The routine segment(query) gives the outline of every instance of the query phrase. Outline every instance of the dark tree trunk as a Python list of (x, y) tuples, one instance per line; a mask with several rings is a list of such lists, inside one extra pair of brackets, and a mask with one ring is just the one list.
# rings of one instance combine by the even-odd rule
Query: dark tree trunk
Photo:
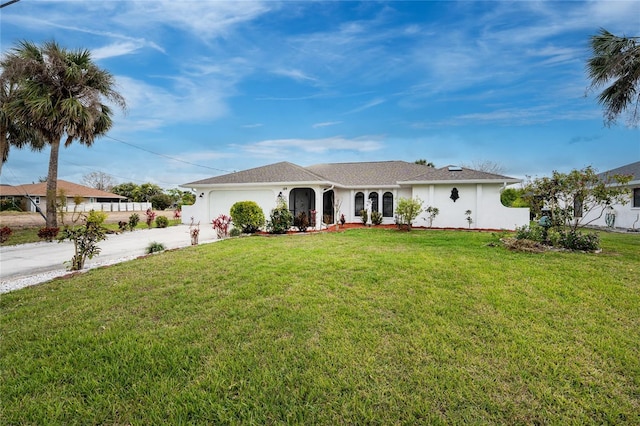
[(50, 142), (51, 149), (50, 153), (49, 166), (47, 178), (47, 192), (46, 221), (46, 227), (57, 227), (57, 211), (56, 207), (57, 203), (57, 185), (58, 163), (60, 140), (56, 140)]

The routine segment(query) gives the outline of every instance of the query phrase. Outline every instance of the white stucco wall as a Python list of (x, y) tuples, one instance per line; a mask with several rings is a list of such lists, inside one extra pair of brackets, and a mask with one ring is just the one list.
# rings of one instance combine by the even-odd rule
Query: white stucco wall
[[(614, 228), (629, 229), (635, 228), (640, 230), (640, 207), (633, 207), (633, 188), (640, 188), (640, 184), (630, 186), (631, 192), (629, 196), (628, 201), (625, 205), (619, 204), (614, 204), (612, 205), (615, 216)], [(600, 215), (600, 208), (584, 216), (581, 222), (584, 223), (588, 222)], [(605, 211), (600, 218), (598, 218), (593, 221), (589, 225), (606, 227)]]
[[(529, 208), (507, 208), (501, 204), (500, 199), (501, 184), (445, 184), (443, 185), (421, 185), (413, 188), (413, 197), (418, 197), (422, 200), (425, 209), (430, 206), (439, 208), (439, 213), (431, 224), (435, 228), (469, 228), (466, 211), (471, 210), (471, 217), (473, 221), (470, 227), (480, 229), (512, 229), (529, 224)], [(414, 222), (414, 226), (428, 226), (428, 214), (425, 210)], [(454, 202), (450, 197), (454, 186), (458, 191), (459, 198)]]

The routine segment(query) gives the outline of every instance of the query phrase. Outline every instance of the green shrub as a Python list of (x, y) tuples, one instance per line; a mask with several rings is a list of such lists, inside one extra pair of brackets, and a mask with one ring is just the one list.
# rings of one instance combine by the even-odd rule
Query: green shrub
[(252, 201), (241, 201), (235, 203), (231, 208), (230, 213), (233, 222), (235, 226), (241, 229), (243, 233), (256, 233), (265, 223), (265, 217), (263, 212), (256, 202)]
[(3, 243), (7, 241), (12, 233), (13, 232), (9, 227), (5, 226), (1, 228), (0, 229), (0, 243)]
[(360, 216), (362, 224), (364, 224), (366, 225), (368, 221), (368, 214), (367, 210), (363, 209), (364, 210), (360, 210)]
[(165, 216), (159, 216), (155, 218), (156, 227), (160, 228), (164, 228), (168, 227), (169, 221), (169, 219)]
[(371, 220), (373, 225), (378, 225), (382, 224), (383, 218), (383, 217), (382, 213), (376, 211), (372, 211), (371, 216)]
[(73, 241), (75, 249), (75, 253), (70, 262), (70, 269), (74, 271), (83, 269), (86, 259), (90, 259), (99, 254), (101, 250), (97, 245), (98, 242), (106, 238), (106, 229), (99, 224), (86, 220), (84, 226), (65, 227), (57, 241), (61, 242), (67, 240)]
[(271, 212), (270, 219), (267, 223), (267, 232), (274, 234), (284, 234), (290, 229), (293, 224), (294, 220), (293, 216), (288, 207), (287, 203), (283, 197), (279, 196), (277, 200), (277, 205)]
[(233, 237), (237, 237), (241, 235), (242, 235), (242, 231), (238, 228), (234, 227), (229, 232), (229, 236)]
[(60, 228), (56, 227), (42, 227), (38, 232), (38, 237), (46, 241), (51, 242), (55, 239), (59, 232)]
[(164, 244), (156, 242), (150, 242), (146, 249), (146, 254), (150, 254), (163, 251), (165, 250), (165, 248)]
[(96, 224), (97, 226), (101, 226), (104, 223), (108, 216), (105, 212), (101, 211), (91, 210), (88, 215), (86, 220), (89, 222)]
[(140, 220), (140, 218), (138, 214), (137, 213), (133, 213), (129, 218), (128, 225), (129, 229), (132, 231), (135, 229), (138, 224)]
[(599, 250), (600, 242), (599, 236), (595, 233), (582, 233), (572, 229), (564, 232), (560, 232), (560, 238), (559, 242), (562, 247), (572, 250), (591, 251)]
[(8, 199), (2, 199), (4, 200), (0, 200), (0, 211), (21, 211), (20, 207), (16, 204), (14, 200)]
[(400, 197), (395, 211), (396, 217), (396, 224), (402, 228), (411, 229), (412, 223), (423, 211), (423, 202), (419, 197), (409, 199)]

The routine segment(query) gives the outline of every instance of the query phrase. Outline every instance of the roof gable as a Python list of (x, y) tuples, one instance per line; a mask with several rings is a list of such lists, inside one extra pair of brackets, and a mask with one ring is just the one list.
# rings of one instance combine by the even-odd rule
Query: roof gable
[(211, 185), (212, 184), (238, 184), (261, 183), (303, 182), (325, 182), (325, 179), (300, 166), (287, 162), (280, 162), (278, 163), (213, 177), (206, 179), (185, 184), (181, 186)]

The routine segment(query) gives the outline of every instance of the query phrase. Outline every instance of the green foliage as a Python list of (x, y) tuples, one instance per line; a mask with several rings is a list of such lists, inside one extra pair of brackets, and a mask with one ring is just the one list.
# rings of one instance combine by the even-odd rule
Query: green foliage
[(297, 227), (300, 232), (306, 232), (307, 229), (309, 225), (309, 221), (307, 216), (305, 212), (300, 212), (294, 219), (294, 226)]
[(230, 210), (230, 215), (235, 226), (241, 229), (243, 233), (254, 233), (264, 226), (265, 222), (265, 217), (263, 211), (255, 201), (241, 201), (235, 203)]
[(100, 226), (103, 225), (106, 220), (108, 216), (105, 212), (101, 211), (91, 210), (88, 215), (86, 221), (91, 222)]
[(242, 235), (242, 230), (238, 228), (234, 227), (229, 232), (229, 236), (234, 237), (238, 237), (238, 236)]
[(127, 182), (117, 185), (113, 186), (111, 190), (112, 193), (126, 197), (130, 201), (136, 201), (135, 196), (138, 186), (138, 185), (132, 182)]
[(151, 196), (150, 201), (153, 209), (158, 210), (164, 210), (172, 205), (172, 201), (170, 196), (166, 194), (162, 193), (163, 194), (158, 194)]
[(51, 242), (56, 238), (61, 228), (57, 227), (44, 227), (38, 230), (38, 237), (46, 241)]
[(433, 222), (435, 218), (439, 213), (439, 209), (436, 207), (430, 206), (425, 210), (428, 214), (428, 218), (427, 218), (429, 226), (430, 227), (432, 227)]
[(401, 227), (406, 227), (407, 229), (411, 229), (413, 221), (423, 212), (423, 201), (419, 198), (406, 198), (400, 197), (395, 211), (396, 217), (396, 224)]
[(150, 242), (145, 251), (148, 254), (152, 254), (158, 252), (164, 251), (166, 248), (164, 244), (157, 242)]
[(372, 211), (371, 216), (371, 220), (373, 225), (378, 225), (382, 224), (383, 220), (383, 214), (377, 211)]
[(585, 233), (580, 232), (573, 229), (570, 229), (559, 233), (559, 244), (563, 247), (570, 250), (591, 251), (597, 251), (600, 247), (600, 241), (599, 236), (595, 232)]
[(362, 224), (366, 225), (368, 221), (368, 213), (366, 209), (362, 209), (361, 211), (360, 209), (360, 217)]
[(2, 199), (4, 200), (0, 200), (0, 211), (21, 211), (21, 208), (16, 204), (14, 200), (10, 199)]
[(284, 234), (289, 230), (294, 223), (293, 216), (288, 207), (286, 200), (280, 196), (277, 200), (277, 205), (271, 212), (270, 219), (267, 223), (267, 232), (274, 234)]
[(184, 205), (193, 205), (195, 202), (195, 194), (190, 191), (186, 191), (176, 188), (170, 189), (166, 191), (171, 200), (172, 205), (174, 205), (179, 208)]
[(528, 207), (528, 205), (522, 198), (524, 195), (524, 190), (521, 188), (518, 189), (514, 188), (507, 188), (502, 191), (500, 196), (501, 202), (505, 207)]
[(136, 213), (133, 213), (133, 214), (129, 216), (128, 226), (130, 231), (133, 231), (136, 227), (138, 224), (140, 220), (140, 216)]
[(81, 226), (65, 227), (58, 238), (59, 242), (67, 240), (73, 241), (75, 252), (70, 262), (70, 270), (75, 271), (83, 269), (86, 259), (90, 259), (99, 254), (101, 250), (97, 244), (106, 238), (106, 230), (98, 223), (85, 220), (85, 224)]
[(161, 216), (156, 217), (155, 221), (157, 229), (158, 228), (164, 228), (168, 227), (169, 223), (169, 219), (165, 216), (159, 215)]
[(548, 246), (563, 248), (568, 250), (589, 251), (597, 251), (600, 247), (600, 239), (597, 233), (583, 233), (571, 228), (548, 229), (536, 223), (534, 223), (529, 226), (525, 226), (516, 228), (515, 237), (516, 240), (528, 240)]
[(3, 243), (7, 241), (13, 232), (8, 226), (2, 226), (4, 227), (0, 228), (0, 243)]
[[(631, 180), (632, 176), (612, 175), (600, 178), (592, 167), (589, 166), (581, 170), (573, 170), (568, 173), (553, 172), (551, 177), (538, 178), (526, 184), (524, 197), (529, 203), (536, 214), (540, 215), (543, 207), (550, 208), (551, 214), (552, 226), (559, 228), (563, 226), (569, 227), (575, 231), (589, 224), (603, 216), (605, 209), (612, 204), (628, 204), (630, 191), (625, 185)], [(581, 205), (581, 212), (573, 211), (576, 205)]]

